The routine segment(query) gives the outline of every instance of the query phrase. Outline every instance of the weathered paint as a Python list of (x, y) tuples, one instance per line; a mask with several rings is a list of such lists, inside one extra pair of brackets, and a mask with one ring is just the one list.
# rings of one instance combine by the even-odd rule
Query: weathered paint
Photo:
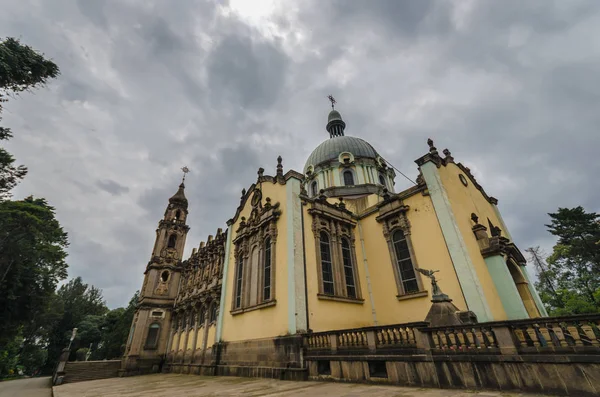
[(495, 285), (500, 300), (506, 313), (507, 318), (508, 320), (529, 318), (528, 314), (505, 261), (501, 255), (493, 255), (484, 259), (488, 270)]
[[(547, 312), (535, 287), (534, 283), (531, 282), (528, 272), (527, 266), (523, 266), (525, 267), (521, 267), (522, 272), (528, 283), (528, 287), (538, 310), (542, 316), (548, 316)], [(505, 235), (509, 240), (514, 241), (506, 224), (505, 223), (497, 205), (493, 205), (493, 208), (500, 223), (503, 231)]]
[(365, 277), (367, 281), (367, 287), (373, 320), (373, 325), (376, 326), (378, 325), (375, 304), (373, 299), (373, 295), (369, 269), (368, 262), (365, 251), (365, 246), (364, 237), (360, 221), (358, 221), (357, 226), (359, 235), (362, 254), (362, 260), (364, 268), (365, 273)]
[(527, 281), (529, 290), (534, 300), (536, 306), (541, 315), (541, 316), (545, 317), (549, 316), (534, 285), (531, 281), (528, 272), (527, 266), (522, 266), (521, 271)]
[(219, 304), (219, 311), (217, 321), (216, 340), (220, 341), (222, 337), (223, 324), (223, 320), (225, 311), (225, 301), (227, 300), (222, 297), (226, 297), (228, 292), (227, 287), (227, 283), (229, 272), (229, 267), (231, 255), (231, 245), (233, 232), (233, 228), (229, 226), (229, 230), (227, 232), (227, 238), (226, 245), (224, 262), (223, 267), (223, 274), (221, 292), (221, 298)]
[(468, 308), (476, 314), (480, 322), (490, 321), (494, 319), (474, 265), (463, 238), (463, 235), (457, 224), (449, 198), (437, 168), (433, 162), (427, 162), (420, 167), (422, 173), (428, 188), (435, 211), (449, 252), (465, 298)]
[(287, 180), (286, 187), (287, 242), (287, 257), (288, 279), (288, 332), (293, 335), (298, 331), (306, 331), (306, 307), (304, 278), (304, 253), (302, 247), (301, 203), (299, 198), (300, 190), (300, 181), (294, 178)]
[[(282, 336), (288, 333), (288, 268), (287, 263), (288, 247), (287, 198), (285, 185), (277, 183), (262, 183), (262, 199), (271, 198), (271, 204), (280, 203), (281, 216), (277, 222), (278, 233), (275, 250), (275, 277), (274, 281), (276, 305), (233, 315), (231, 314), (234, 286), (234, 279), (235, 273), (232, 265), (223, 283), (227, 284), (225, 288), (226, 293), (221, 296), (223, 311), (223, 326), (219, 340), (228, 341), (235, 341), (268, 337)], [(235, 239), (241, 217), (249, 218), (252, 208), (250, 198), (241, 210), (237, 221), (228, 228), (232, 231), (232, 238)], [(235, 264), (234, 257), (235, 251), (232, 246), (228, 254), (230, 265)]]

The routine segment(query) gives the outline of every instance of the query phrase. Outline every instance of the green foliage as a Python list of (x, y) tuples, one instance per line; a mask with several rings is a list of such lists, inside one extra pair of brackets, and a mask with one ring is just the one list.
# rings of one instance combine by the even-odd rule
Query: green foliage
[(86, 356), (89, 351), (89, 348), (80, 348), (76, 350), (76, 360), (79, 361), (86, 361)]
[(22, 350), (19, 356), (19, 363), (25, 367), (25, 372), (30, 375), (32, 375), (43, 368), (47, 361), (48, 353), (46, 349), (42, 345), (32, 343), (24, 345)]
[[(102, 316), (108, 311), (103, 298), (101, 290), (93, 286), (84, 283), (80, 276), (71, 280), (66, 284), (62, 285), (57, 292), (57, 297), (61, 300), (63, 308), (63, 314), (53, 327), (49, 335), (48, 353), (49, 357), (47, 367), (52, 367), (60, 355), (62, 349), (68, 346), (71, 335), (72, 329), (78, 327), (87, 316)], [(73, 351), (80, 347), (86, 347), (81, 344), (81, 338), (74, 340), (72, 347)]]
[(0, 345), (0, 378), (11, 374), (15, 372), (18, 362), (19, 357), (18, 354), (20, 350), (22, 342), (22, 338), (16, 337), (6, 343)]
[(21, 201), (8, 201), (0, 202), (0, 292), (0, 319), (0, 345), (12, 340), (21, 328), (28, 325), (45, 305), (60, 280), (66, 277), (67, 235), (55, 218), (54, 208), (48, 205), (45, 200), (29, 197)]
[(123, 355), (125, 346), (139, 297), (139, 292), (136, 292), (131, 299), (127, 308), (119, 308), (111, 311), (106, 315), (102, 329), (102, 335), (99, 350), (93, 354), (94, 359), (110, 359), (119, 358)]
[(600, 215), (593, 212), (587, 213), (582, 207), (571, 208), (559, 208), (558, 212), (549, 214), (552, 223), (547, 225), (549, 232), (558, 237), (558, 243), (553, 247), (553, 252), (544, 263), (538, 249), (533, 248), (528, 250), (532, 256), (532, 260), (538, 272), (539, 280), (536, 285), (542, 299), (551, 315), (562, 315), (600, 312)]
[[(0, 115), (4, 104), (9, 96), (44, 85), (48, 80), (58, 76), (59, 70), (58, 66), (30, 47), (22, 44), (14, 38), (8, 38), (0, 42)], [(10, 191), (27, 173), (26, 167), (14, 165), (15, 160), (13, 156), (0, 146), (0, 200), (7, 199)], [(9, 139), (13, 135), (8, 128), (0, 127), (0, 141)]]

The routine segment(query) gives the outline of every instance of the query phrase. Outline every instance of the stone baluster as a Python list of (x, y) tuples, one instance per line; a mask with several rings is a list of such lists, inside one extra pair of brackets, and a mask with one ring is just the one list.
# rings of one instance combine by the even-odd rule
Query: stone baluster
[(552, 325), (552, 329), (558, 340), (559, 346), (564, 347), (568, 346), (564, 333), (561, 326), (557, 323), (553, 323)]

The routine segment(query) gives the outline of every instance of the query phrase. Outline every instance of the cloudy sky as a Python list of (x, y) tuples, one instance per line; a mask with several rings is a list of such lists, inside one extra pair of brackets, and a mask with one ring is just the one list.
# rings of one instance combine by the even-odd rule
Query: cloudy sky
[[(600, 139), (600, 3), (596, 1), (507, 1), (391, 0), (287, 1), (0, 0), (0, 37), (14, 36), (44, 53), (58, 64), (63, 74), (45, 88), (10, 101), (5, 108), (3, 124), (16, 133), (7, 147), (31, 172), (15, 192), (15, 199), (30, 195), (47, 197), (70, 236), (69, 273), (101, 288), (110, 307), (124, 306), (138, 287), (154, 241), (154, 231), (170, 196), (177, 190), (183, 164), (192, 169), (186, 181), (190, 210), (187, 253), (232, 216), (243, 188), (254, 182), (260, 165), (274, 175), (277, 155), (282, 154), (284, 169), (301, 170), (312, 148), (329, 136), (324, 128), (329, 108), (326, 95), (333, 94), (348, 126), (345, 133), (367, 139), (387, 160), (412, 178), (416, 177), (415, 159), (427, 151), (426, 139), (431, 136), (440, 150), (448, 146), (455, 158), (471, 168), (488, 193), (496, 197), (515, 240), (522, 249), (539, 244), (549, 252), (555, 240), (545, 230), (546, 214), (560, 207), (581, 205), (590, 210), (600, 211), (600, 161), (596, 160)], [(409, 187), (410, 183), (398, 177), (397, 188)]]

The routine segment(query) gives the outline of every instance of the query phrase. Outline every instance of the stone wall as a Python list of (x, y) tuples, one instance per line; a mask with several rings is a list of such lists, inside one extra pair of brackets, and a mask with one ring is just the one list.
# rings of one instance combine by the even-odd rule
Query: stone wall
[(64, 373), (62, 383), (71, 383), (92, 380), (110, 378), (118, 376), (118, 372), (121, 367), (121, 360), (105, 360), (103, 361), (84, 361), (66, 362), (64, 369)]
[(282, 337), (232, 342), (221, 342), (212, 346), (210, 362), (199, 363), (173, 362), (169, 364), (170, 372), (197, 374), (203, 375), (234, 376), (262, 377), (291, 380), (307, 380), (307, 372), (302, 359), (303, 351), (303, 336), (288, 336)]

